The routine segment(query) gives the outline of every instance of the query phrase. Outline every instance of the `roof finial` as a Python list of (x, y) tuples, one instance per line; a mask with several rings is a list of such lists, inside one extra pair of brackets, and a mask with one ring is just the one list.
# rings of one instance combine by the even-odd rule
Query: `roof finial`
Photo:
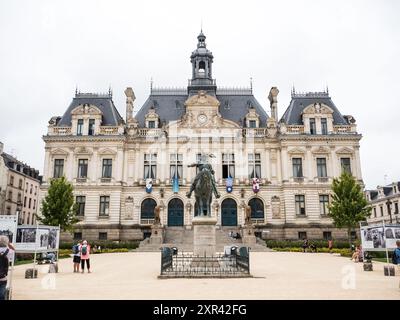
[(78, 86), (76, 84), (75, 95), (79, 94), (78, 93)]
[(111, 84), (109, 84), (108, 96), (109, 94), (110, 98), (112, 95), (112, 91)]
[(253, 80), (251, 76), (250, 79), (250, 87), (252, 93), (253, 85)]
[(326, 85), (326, 92), (329, 96), (329, 92), (328, 85)]
[(153, 86), (153, 79), (151, 76), (150, 87), (150, 94), (152, 94)]

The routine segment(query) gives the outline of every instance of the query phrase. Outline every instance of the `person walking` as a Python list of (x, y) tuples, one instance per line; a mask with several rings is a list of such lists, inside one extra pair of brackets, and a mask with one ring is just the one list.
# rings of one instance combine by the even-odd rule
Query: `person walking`
[(332, 253), (333, 245), (333, 241), (331, 237), (328, 241), (328, 247), (329, 253)]
[(81, 260), (80, 255), (80, 249), (81, 243), (80, 241), (72, 247), (73, 257), (73, 259), (74, 273), (79, 272)]
[(84, 273), (85, 266), (85, 262), (86, 262), (88, 273), (91, 273), (90, 268), (90, 257), (89, 259), (90, 253), (90, 246), (86, 240), (84, 240), (79, 250), (80, 254), (81, 264), (82, 273)]
[(8, 279), (7, 279), (9, 268), (9, 264), (12, 260), (14, 256), (15, 249), (11, 243), (9, 243), (9, 238), (6, 236), (0, 236), (0, 300), (5, 300), (6, 298), (7, 284)]
[(309, 244), (307, 238), (304, 238), (302, 247), (303, 249), (303, 253), (305, 253), (309, 246)]

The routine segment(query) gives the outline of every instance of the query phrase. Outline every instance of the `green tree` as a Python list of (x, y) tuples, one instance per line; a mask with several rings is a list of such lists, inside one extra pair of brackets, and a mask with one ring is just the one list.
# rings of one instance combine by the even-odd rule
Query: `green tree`
[(344, 172), (340, 177), (334, 179), (331, 188), (333, 192), (332, 199), (333, 199), (329, 206), (329, 216), (333, 219), (335, 227), (342, 228), (347, 228), (349, 243), (351, 247), (351, 232), (358, 226), (360, 221), (365, 221), (367, 217), (369, 217), (371, 213), (371, 207), (369, 206), (362, 189), (351, 174)]
[(73, 231), (73, 225), (79, 221), (76, 217), (77, 208), (77, 204), (74, 203), (73, 188), (72, 184), (67, 181), (64, 176), (60, 178), (51, 180), (47, 195), (42, 202), (42, 207), (41, 216), (37, 219), (44, 224), (55, 226), (60, 225), (61, 230), (66, 231)]

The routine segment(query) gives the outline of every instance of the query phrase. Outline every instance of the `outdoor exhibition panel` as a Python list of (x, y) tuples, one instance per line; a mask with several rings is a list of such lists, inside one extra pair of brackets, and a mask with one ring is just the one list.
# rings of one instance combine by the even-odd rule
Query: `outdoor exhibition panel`
[(40, 225), (35, 226), (27, 225), (18, 226), (17, 231), (15, 246), (17, 252), (27, 253), (38, 252), (47, 252), (58, 251), (59, 243), (60, 231), (59, 227)]
[(400, 240), (400, 224), (379, 224), (375, 225), (361, 226), (360, 228), (361, 238), (363, 250), (368, 251), (375, 251), (394, 250), (397, 246), (396, 241)]

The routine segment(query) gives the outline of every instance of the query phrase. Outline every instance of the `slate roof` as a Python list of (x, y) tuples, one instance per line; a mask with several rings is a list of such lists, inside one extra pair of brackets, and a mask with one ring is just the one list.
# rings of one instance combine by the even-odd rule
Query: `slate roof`
[[(384, 186), (382, 187), (384, 195), (387, 197), (393, 195), (393, 184), (391, 184), (390, 185)], [(375, 200), (378, 199), (378, 190), (369, 190), (371, 200)], [(394, 184), (395, 186), (396, 185), (398, 190), (400, 190), (400, 181), (395, 183)]]
[(378, 191), (372, 190), (370, 192), (370, 196), (371, 200), (375, 200), (376, 199), (378, 195)]
[(101, 94), (85, 94), (77, 93), (66, 111), (59, 121), (58, 120), (57, 126), (71, 126), (71, 111), (75, 108), (81, 104), (90, 104), (94, 105), (100, 109), (103, 113), (102, 120), (102, 126), (117, 126), (125, 121), (123, 119), (116, 108), (112, 99), (112, 95), (108, 94), (103, 95)]
[[(42, 178), (39, 174), (39, 170), (37, 170), (22, 162), (13, 156), (4, 152), (0, 155), (5, 164), (8, 168), (20, 172), (33, 178), (41, 181), (41, 177)], [(20, 167), (19, 170), (18, 170), (17, 165), (21, 166)]]
[(298, 94), (292, 93), (292, 98), (290, 103), (280, 121), (285, 123), (289, 125), (302, 125), (302, 113), (305, 108), (311, 104), (318, 103), (325, 104), (333, 110), (333, 114), (334, 124), (341, 125), (349, 124), (345, 118), (339, 111), (327, 93), (323, 92), (321, 93), (314, 93)]
[[(268, 116), (265, 110), (252, 94), (218, 94), (218, 90), (216, 97), (220, 103), (219, 112), (223, 118), (237, 123), (242, 126), (244, 126), (242, 122), (249, 111), (249, 107), (253, 106), (260, 117), (260, 127), (265, 127)], [(150, 108), (154, 107), (155, 111), (159, 115), (161, 124), (164, 120), (167, 123), (171, 121), (179, 120), (185, 112), (184, 102), (190, 97), (187, 94), (183, 95), (163, 95), (158, 93), (156, 94), (151, 94), (140, 109), (135, 116), (141, 127), (145, 127), (145, 116)]]

